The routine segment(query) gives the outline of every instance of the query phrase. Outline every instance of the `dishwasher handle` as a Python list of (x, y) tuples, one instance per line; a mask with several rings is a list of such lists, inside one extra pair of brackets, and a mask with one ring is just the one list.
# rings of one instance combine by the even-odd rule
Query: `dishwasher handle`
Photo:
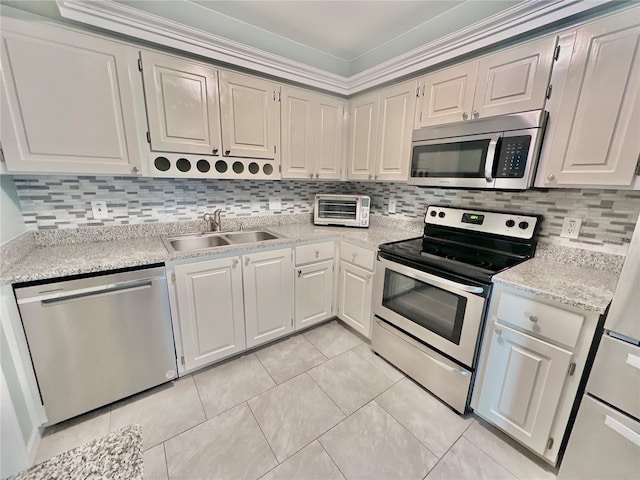
[(123, 292), (150, 288), (156, 279), (145, 279), (134, 281), (117, 283), (113, 284), (108, 284), (76, 290), (69, 292), (58, 292), (19, 300), (17, 304), (25, 304), (37, 302), (41, 302), (43, 305), (47, 305), (90, 297), (94, 297)]

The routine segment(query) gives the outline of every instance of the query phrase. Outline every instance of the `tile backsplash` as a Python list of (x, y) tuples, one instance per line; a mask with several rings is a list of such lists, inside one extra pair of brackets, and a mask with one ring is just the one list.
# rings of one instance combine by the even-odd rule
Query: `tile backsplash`
[[(333, 182), (291, 180), (275, 181), (175, 179), (127, 177), (58, 176), (15, 176), (14, 180), (25, 223), (30, 230), (39, 230), (107, 225), (121, 225), (198, 219), (205, 212), (222, 207), (225, 217), (298, 213), (312, 213), (315, 193), (366, 193), (372, 197), (372, 213), (387, 216), (389, 198), (397, 200), (396, 216), (409, 220), (420, 220), (427, 204), (539, 214), (545, 216), (540, 233), (542, 239), (550, 242), (618, 253), (625, 253), (640, 210), (640, 191), (570, 189), (515, 192), (422, 188), (393, 183)], [(582, 217), (583, 221), (579, 239), (570, 241), (559, 237), (564, 216)], [(94, 220), (91, 211), (91, 200), (106, 200), (110, 219)], [(269, 198), (281, 198), (281, 211), (269, 211)]]

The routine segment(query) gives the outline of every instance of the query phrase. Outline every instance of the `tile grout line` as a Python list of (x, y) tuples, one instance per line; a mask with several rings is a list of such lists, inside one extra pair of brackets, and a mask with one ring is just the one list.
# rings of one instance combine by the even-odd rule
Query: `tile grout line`
[(347, 479), (347, 477), (337, 463), (326, 449), (320, 440), (319, 436), (316, 440), (323, 450), (328, 456), (332, 462), (336, 467), (338, 470), (342, 475), (344, 479)]
[(283, 462), (280, 462), (272, 447), (267, 438), (256, 416), (248, 402), (249, 401), (244, 402), (245, 403), (258, 427), (262, 434), (265, 441), (269, 447), (277, 463), (277, 465), (263, 474), (260, 478), (267, 474), (271, 471), (279, 466)]
[(164, 457), (165, 465), (165, 471), (167, 475), (167, 479), (170, 479), (168, 467), (168, 462), (166, 448), (165, 442), (163, 442), (162, 445)]
[(209, 419), (200, 394), (197, 383), (193, 374), (190, 374), (192, 380), (201, 406), (202, 412), (204, 413), (205, 419)]
[[(256, 353), (257, 352), (252, 352), (252, 356), (253, 354), (261, 366), (265, 371), (269, 377), (273, 382), (276, 387), (279, 384), (276, 380), (271, 374), (260, 358)], [(273, 344), (271, 345), (277, 345), (277, 343)]]

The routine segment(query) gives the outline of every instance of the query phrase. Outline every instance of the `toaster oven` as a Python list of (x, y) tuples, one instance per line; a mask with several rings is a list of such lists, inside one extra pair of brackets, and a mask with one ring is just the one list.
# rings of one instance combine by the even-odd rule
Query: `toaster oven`
[(370, 197), (366, 195), (351, 194), (349, 195), (325, 194), (319, 194), (315, 196), (314, 219), (314, 224), (319, 225), (330, 225), (347, 226), (367, 228), (369, 226), (370, 208)]

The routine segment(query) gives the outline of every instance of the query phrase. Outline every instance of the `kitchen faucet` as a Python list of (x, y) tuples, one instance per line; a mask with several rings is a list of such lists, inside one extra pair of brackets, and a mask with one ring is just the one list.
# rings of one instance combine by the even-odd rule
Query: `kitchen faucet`
[(209, 232), (220, 231), (222, 228), (221, 221), (221, 217), (222, 209), (216, 209), (213, 214), (209, 213), (205, 213), (203, 217), (204, 221), (209, 222)]

